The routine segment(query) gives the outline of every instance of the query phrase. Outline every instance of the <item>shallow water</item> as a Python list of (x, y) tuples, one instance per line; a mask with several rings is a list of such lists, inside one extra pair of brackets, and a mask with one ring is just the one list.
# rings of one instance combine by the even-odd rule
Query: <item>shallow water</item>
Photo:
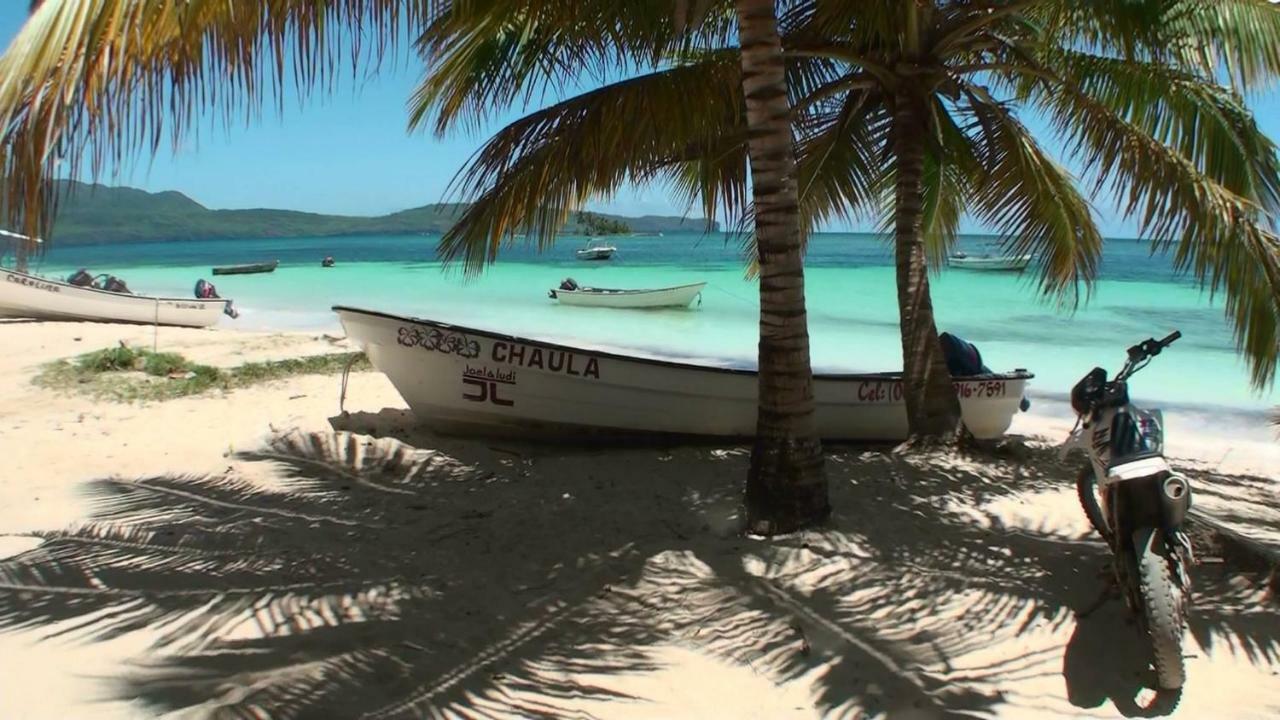
[[(757, 286), (744, 278), (740, 247), (718, 236), (680, 234), (661, 237), (621, 237), (610, 239), (620, 249), (612, 262), (578, 262), (573, 255), (584, 239), (567, 237), (545, 254), (514, 246), (481, 277), (469, 280), (435, 261), (435, 236), (305, 238), (122, 244), (53, 249), (39, 262), (40, 273), (61, 277), (79, 267), (121, 275), (136, 292), (189, 296), (198, 277), (213, 280), (222, 296), (233, 298), (242, 318), (225, 324), (254, 329), (337, 329), (331, 305), (344, 304), (530, 336), (703, 359), (721, 364), (748, 365), (754, 362), (757, 326)], [(1076, 312), (1065, 312), (1037, 295), (1031, 276), (953, 269), (933, 277), (933, 294), (939, 327), (978, 344), (987, 365), (996, 370), (1026, 368), (1037, 374), (1032, 393), (1059, 398), (1094, 364), (1117, 369), (1129, 344), (1180, 329), (1185, 337), (1137, 377), (1130, 387), (1136, 398), (1157, 398), (1167, 406), (1221, 407), (1250, 416), (1278, 402), (1275, 393), (1257, 394), (1251, 388), (1221, 307), (1142, 243), (1110, 239), (1094, 294)], [(857, 234), (821, 234), (812, 239), (807, 256), (806, 292), (815, 369), (830, 371), (881, 371), (901, 368), (901, 356), (891, 251), (879, 237)], [(685, 310), (629, 311), (558, 306), (546, 293), (569, 275), (585, 286), (652, 287), (708, 281), (700, 306)], [(211, 266), (273, 260), (282, 262), (273, 274), (212, 277)], [(320, 268), (324, 255), (334, 255), (338, 267)], [(985, 238), (966, 238), (970, 250), (979, 249)]]

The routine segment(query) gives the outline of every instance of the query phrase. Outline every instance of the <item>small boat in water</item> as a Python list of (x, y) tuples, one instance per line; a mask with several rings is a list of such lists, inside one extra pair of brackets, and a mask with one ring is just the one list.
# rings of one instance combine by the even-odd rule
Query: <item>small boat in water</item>
[(219, 267), (212, 268), (212, 274), (217, 275), (250, 274), (263, 273), (269, 273), (274, 271), (278, 267), (279, 261), (275, 260), (269, 262)]
[[(569, 437), (594, 433), (609, 435), (670, 435), (745, 438), (756, 434), (758, 374), (753, 370), (716, 367), (599, 351), (338, 305), (334, 308), (349, 337), (362, 347), (372, 364), (387, 376), (419, 420), (442, 431), (517, 434), (548, 432)], [(907, 420), (900, 374), (828, 374), (815, 376), (817, 424), (823, 439), (900, 441), (907, 436)], [(966, 428), (978, 439), (1001, 437), (1020, 408), (1030, 373), (1020, 370), (1010, 373), (989, 373), (957, 378), (954, 382)]]
[(230, 301), (226, 299), (169, 298), (131, 294), (119, 279), (109, 278), (104, 286), (115, 290), (59, 281), (12, 270), (0, 269), (0, 317), (72, 321), (116, 322), (196, 327), (212, 326), (228, 309)]
[(600, 244), (594, 241), (588, 243), (588, 245), (582, 249), (576, 251), (576, 257), (580, 260), (609, 260), (617, 250), (616, 246)]
[(566, 278), (558, 288), (549, 291), (549, 297), (565, 305), (634, 309), (673, 307), (686, 307), (699, 295), (707, 283), (703, 282), (671, 287), (651, 289), (620, 289), (581, 287), (571, 278)]
[(1028, 266), (1032, 258), (1030, 254), (1015, 256), (1008, 256), (996, 254), (970, 255), (962, 251), (951, 255), (948, 259), (948, 264), (954, 267), (965, 269), (978, 270), (1005, 271), (1022, 271)]

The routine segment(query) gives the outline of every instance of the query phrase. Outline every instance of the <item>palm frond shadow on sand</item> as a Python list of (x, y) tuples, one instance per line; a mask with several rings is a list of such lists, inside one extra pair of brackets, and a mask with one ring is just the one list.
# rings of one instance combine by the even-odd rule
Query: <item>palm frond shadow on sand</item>
[[(1005, 527), (987, 508), (1013, 492), (1049, 486), (1050, 478), (1027, 471), (1041, 460), (973, 463), (956, 456), (906, 461), (878, 453), (835, 449), (829, 458), (836, 514), (827, 528), (765, 542), (738, 536), (737, 506), (747, 452), (736, 448), (565, 451), (410, 438), (430, 451), (399, 441), (340, 432), (281, 435), (259, 450), (239, 455), (224, 475), (102, 479), (91, 484), (98, 508), (91, 524), (41, 535), (42, 546), (0, 563), (0, 628), (47, 628), (49, 633), (91, 641), (144, 630), (155, 635), (154, 651), (120, 674), (117, 691), (161, 710), (190, 709), (214, 718), (601, 717), (621, 703), (657, 703), (654, 681), (676, 665), (702, 674), (695, 696), (712, 715), (731, 706), (735, 693), (710, 688), (802, 680), (814, 688), (802, 701), (835, 718), (882, 712), (912, 717), (981, 717), (997, 705), (1048, 702), (1001, 692), (1011, 682), (1066, 673), (1067, 701), (1092, 708), (1110, 699), (1125, 713), (1144, 661), (1116, 654), (1117, 636), (1135, 634), (1120, 612), (1101, 612), (1076, 624), (1064, 665), (1061, 643), (1032, 643), (1018, 656), (981, 660), (983, 648), (1011, 638), (1062, 634), (1100, 589), (1101, 546), (1057, 533)], [(1256, 662), (1275, 662), (1280, 651), (1280, 622), (1250, 609), (1248, 591), (1212, 581), (1203, 587), (1195, 632), (1203, 644), (1219, 637), (1247, 648)]]

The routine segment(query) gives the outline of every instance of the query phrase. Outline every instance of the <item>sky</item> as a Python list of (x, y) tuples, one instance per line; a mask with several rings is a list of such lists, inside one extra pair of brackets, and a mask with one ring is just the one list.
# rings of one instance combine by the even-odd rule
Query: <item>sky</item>
[[(428, 132), (408, 133), (406, 104), (420, 76), (421, 63), (408, 56), (366, 82), (345, 78), (334, 95), (317, 94), (304, 103), (287, 102), (282, 113), (267, 108), (259, 122), (225, 129), (206, 122), (176, 153), (167, 147), (154, 159), (144, 158), (117, 177), (99, 178), (104, 182), (139, 187), (151, 191), (178, 190), (210, 208), (280, 208), (333, 214), (376, 215), (446, 200), (450, 180), (488, 136), (483, 132), (438, 138)], [(660, 187), (630, 187), (613, 198), (589, 203), (589, 209), (628, 215), (656, 214), (683, 215), (688, 209), (678, 204)], [(0, 0), (0, 46), (7, 47), (27, 17), (27, 0)], [(1250, 99), (1259, 122), (1271, 138), (1280, 138), (1280, 91)], [(1136, 236), (1133, 224), (1120, 220), (1105, 198), (1094, 199), (1103, 233), (1114, 236)], [(824, 229), (835, 231), (859, 231), (870, 227), (835, 225)], [(1051, 151), (1057, 150), (1046, 132), (1039, 134)], [(969, 223), (964, 231), (982, 231), (981, 227)], [(491, 132), (501, 127), (495, 124), (485, 128)], [(516, 119), (516, 111), (502, 119)]]

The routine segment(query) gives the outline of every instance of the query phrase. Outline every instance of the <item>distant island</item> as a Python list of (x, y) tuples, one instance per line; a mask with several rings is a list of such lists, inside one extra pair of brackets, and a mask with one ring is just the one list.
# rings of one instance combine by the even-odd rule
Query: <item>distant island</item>
[[(347, 235), (395, 235), (436, 234), (446, 232), (466, 208), (466, 204), (433, 204), (376, 217), (343, 216), (274, 209), (212, 210), (177, 191), (153, 193), (137, 189), (76, 182), (59, 206), (53, 239), (59, 246), (132, 242), (156, 242), (239, 238), (312, 237)], [(567, 234), (607, 234), (621, 232), (648, 234), (685, 231), (700, 232), (707, 228), (703, 219), (668, 216), (627, 217), (589, 212), (576, 214), (564, 227)], [(719, 223), (712, 223), (712, 230), (719, 231)]]

